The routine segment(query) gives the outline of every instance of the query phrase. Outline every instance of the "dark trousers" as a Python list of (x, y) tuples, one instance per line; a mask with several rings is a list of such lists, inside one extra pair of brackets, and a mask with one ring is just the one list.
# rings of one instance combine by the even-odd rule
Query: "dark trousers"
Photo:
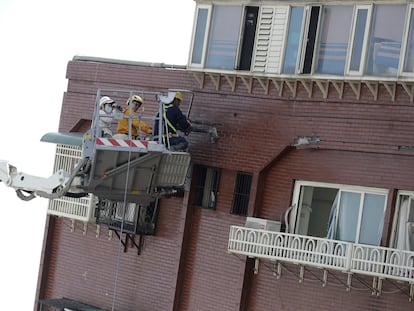
[(184, 137), (180, 136), (176, 137), (171, 137), (169, 140), (171, 148), (169, 148), (173, 151), (186, 151), (188, 147), (188, 142)]

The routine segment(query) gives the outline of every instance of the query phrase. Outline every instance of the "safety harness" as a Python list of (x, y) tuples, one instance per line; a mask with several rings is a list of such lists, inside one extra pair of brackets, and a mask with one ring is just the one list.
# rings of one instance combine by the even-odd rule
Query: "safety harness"
[(163, 110), (163, 118), (168, 126), (169, 127), (174, 131), (175, 134), (177, 131), (175, 127), (173, 125), (168, 119), (166, 115), (166, 110), (174, 106), (171, 104), (166, 104), (168, 105), (164, 105)]

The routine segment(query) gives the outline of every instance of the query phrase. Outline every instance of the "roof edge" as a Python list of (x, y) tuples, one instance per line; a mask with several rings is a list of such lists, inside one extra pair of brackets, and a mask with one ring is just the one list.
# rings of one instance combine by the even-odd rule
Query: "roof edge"
[(102, 63), (117, 64), (128, 65), (144, 67), (167, 68), (168, 69), (179, 69), (183, 70), (187, 69), (186, 65), (178, 65), (161, 63), (147, 62), (132, 61), (115, 59), (89, 56), (81, 56), (77, 55), (72, 58), (73, 61), (80, 61), (97, 62)]

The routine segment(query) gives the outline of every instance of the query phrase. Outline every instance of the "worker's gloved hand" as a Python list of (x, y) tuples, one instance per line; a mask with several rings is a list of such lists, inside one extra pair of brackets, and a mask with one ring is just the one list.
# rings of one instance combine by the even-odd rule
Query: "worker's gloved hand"
[(192, 130), (192, 126), (190, 125), (184, 132), (185, 135), (188, 136)]
[(118, 111), (123, 112), (123, 110), (122, 106), (118, 105), (114, 105), (113, 108)]

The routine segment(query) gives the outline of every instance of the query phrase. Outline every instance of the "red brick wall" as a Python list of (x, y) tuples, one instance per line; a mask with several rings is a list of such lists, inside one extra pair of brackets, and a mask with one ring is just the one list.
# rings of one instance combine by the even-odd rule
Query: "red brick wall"
[(279, 310), (286, 311), (307, 310), (311, 311), (328, 310), (365, 310), (369, 311), (380, 310), (385, 310), (389, 311), (398, 310), (412, 310), (412, 302), (409, 302), (407, 292), (396, 294), (398, 284), (384, 283), (383, 293), (379, 296), (373, 295), (370, 286), (372, 286), (372, 280), (358, 275), (352, 277), (351, 289), (347, 291), (347, 274), (329, 271), (326, 287), (322, 285), (323, 270), (319, 269), (311, 269), (307, 268), (304, 273), (304, 279), (302, 283), (299, 282), (299, 266), (286, 264), (282, 269), (282, 273), (279, 279), (272, 274), (273, 266), (270, 262), (259, 264), (259, 273), (253, 277), (251, 301), (249, 301), (248, 310)]
[(243, 260), (232, 255), (226, 254), (227, 250), (228, 236), (229, 228), (231, 224), (238, 223), (237, 217), (229, 217), (227, 208), (223, 211), (219, 210), (210, 210), (192, 207), (194, 208), (193, 215), (191, 219), (191, 242), (186, 252), (186, 259), (184, 275), (185, 280), (181, 302), (177, 310), (236, 310), (236, 306), (240, 298), (240, 292), (243, 274), (240, 265), (243, 266)]
[[(264, 198), (259, 217), (283, 221), (283, 214), (290, 205), (290, 194), (292, 193), (294, 180), (302, 180), (357, 185), (390, 189), (411, 189), (414, 181), (411, 173), (413, 165), (413, 161), (410, 157), (347, 151), (303, 149), (292, 152), (272, 167), (265, 181)], [(407, 292), (395, 293), (397, 289), (394, 284), (386, 283), (383, 294), (379, 297), (372, 297), (369, 288), (372, 284), (372, 278), (365, 278), (360, 275), (354, 276), (353, 283), (359, 289), (346, 292), (346, 276), (342, 273), (330, 278), (326, 287), (322, 289), (322, 270), (317, 269), (311, 273), (305, 273), (305, 279), (304, 284), (299, 284), (299, 267), (294, 265), (286, 265), (282, 277), (278, 280), (271, 274), (274, 267), (272, 263), (263, 261), (259, 268), (259, 274), (254, 276), (251, 290), (248, 310), (275, 310), (279, 306), (281, 310), (331, 310), (340, 305), (340, 310), (359, 310), (360, 305), (363, 310), (408, 310), (413, 308), (412, 304), (408, 300)], [(386, 219), (383, 243), (387, 246), (389, 223)], [(362, 283), (356, 279), (362, 278)], [(386, 294), (394, 291), (393, 295)], [(338, 277), (342, 281), (338, 284)]]
[(149, 236), (145, 237), (141, 255), (137, 256), (137, 248), (128, 243), (127, 253), (114, 233), (110, 239), (107, 228), (101, 226), (99, 237), (96, 236), (96, 225), (90, 224), (84, 234), (83, 223), (77, 222), (75, 226), (75, 230), (71, 232), (71, 221), (67, 219), (58, 219), (53, 233), (55, 238), (47, 251), (52, 254), (47, 266), (47, 279), (44, 284), (46, 288), (46, 297), (53, 298), (66, 297), (90, 304), (110, 309), (114, 298), (116, 310), (137, 310), (138, 306), (144, 310), (167, 310), (171, 308), (175, 288), (180, 232), (180, 201), (171, 197), (168, 201), (168, 207), (161, 203), (157, 227), (156, 236)]
[[(252, 275), (251, 262), (246, 265), (246, 258), (227, 254), (228, 226), (244, 224), (245, 217), (230, 215), (236, 171), (253, 172), (257, 197), (251, 198), (257, 216), (279, 220), (290, 203), (294, 180), (298, 179), (395, 189), (413, 190), (414, 186), (414, 152), (399, 151), (397, 146), (414, 146), (414, 104), (398, 85), (395, 102), (380, 84), (378, 100), (374, 100), (372, 93), (363, 84), (360, 100), (346, 83), (342, 99), (332, 85), (326, 99), (314, 85), (312, 96), (298, 83), (296, 98), (286, 86), (281, 95), (271, 83), (268, 95), (255, 80), (250, 94), (242, 81), (238, 79), (234, 92), (223, 77), (219, 91), (207, 76), (202, 89), (192, 74), (183, 70), (169, 70), (161, 68), (79, 61), (71, 61), (68, 65), (68, 89), (65, 93), (59, 130), (63, 132), (69, 131), (82, 119), (91, 119), (97, 88), (106, 88), (163, 91), (169, 88), (192, 89), (195, 93), (191, 119), (215, 122), (220, 138), (217, 144), (211, 144), (206, 134), (194, 133), (188, 136), (193, 162), (221, 168), (222, 172), (216, 210), (203, 209), (187, 204), (187, 196), (162, 200), (155, 236), (147, 237), (141, 255), (137, 255), (135, 247), (119, 254), (119, 242), (115, 236), (109, 241), (104, 227), (99, 238), (95, 236), (95, 225), (89, 225), (86, 236), (82, 232), (82, 224), (77, 223), (75, 232), (70, 232), (70, 220), (57, 219), (52, 242), (45, 246), (51, 260), (45, 263), (44, 278), (39, 291), (47, 298), (67, 297), (109, 309), (112, 304), (115, 278), (118, 278), (115, 310), (328, 310), (336, 308), (343, 310), (395, 310), (397, 303), (400, 311), (413, 307), (405, 294), (397, 293), (372, 297), (370, 291), (360, 290), (346, 291), (341, 282), (333, 278), (324, 289), (314, 275), (306, 273), (305, 284), (299, 284), (297, 276), (286, 269), (279, 281), (274, 277), (268, 263), (261, 262), (258, 275)], [(316, 134), (322, 141), (316, 149), (294, 149), (276, 158), (297, 136)], [(114, 98), (123, 105), (126, 98)], [(386, 284), (388, 291), (393, 293), (392, 285)], [(287, 266), (290, 270), (297, 271), (297, 266)], [(392, 206), (389, 199), (388, 214)], [(315, 271), (319, 278), (322, 271)], [(120, 263), (117, 275), (117, 259)]]

